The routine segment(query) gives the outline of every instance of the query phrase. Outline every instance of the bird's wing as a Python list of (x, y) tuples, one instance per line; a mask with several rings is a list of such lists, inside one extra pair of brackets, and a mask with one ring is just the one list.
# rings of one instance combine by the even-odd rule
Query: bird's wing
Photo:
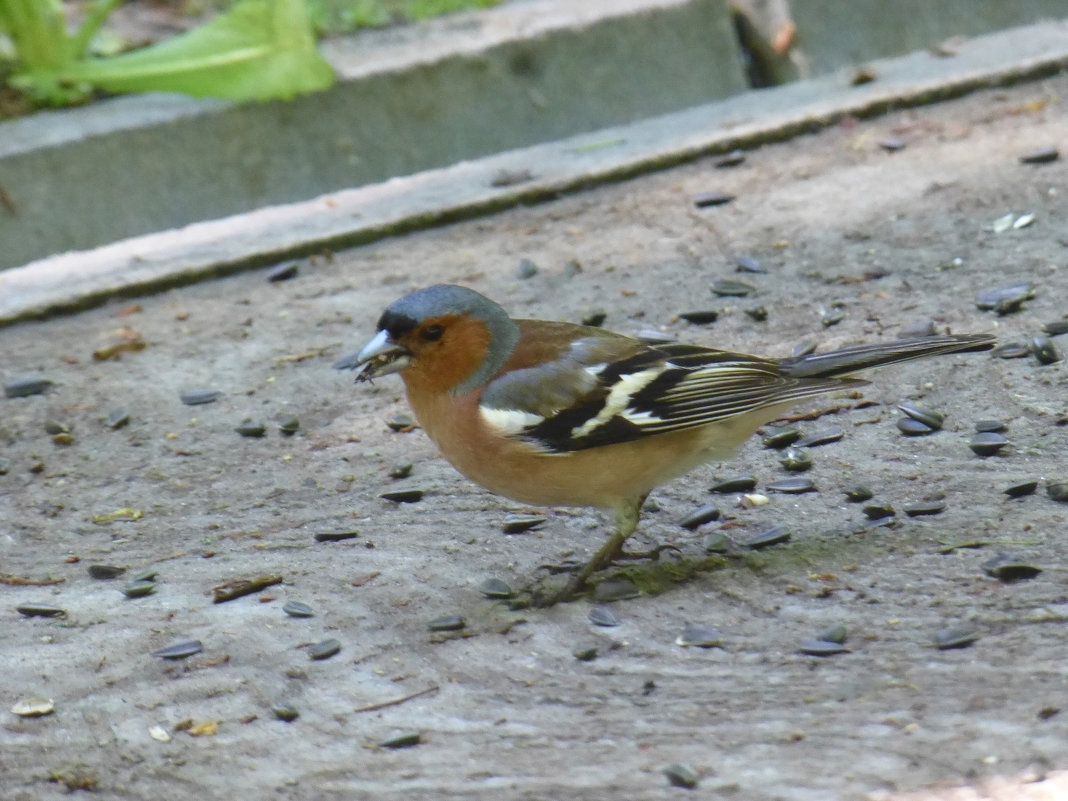
[(865, 382), (836, 379), (785, 376), (775, 361), (691, 345), (643, 346), (628, 338), (613, 339), (574, 340), (568, 351), (553, 359), (511, 371), (495, 379), (485, 388), (479, 406), (484, 419), (499, 433), (524, 440), (548, 452), (561, 453), (629, 441), (659, 433), (696, 428), (749, 412)]

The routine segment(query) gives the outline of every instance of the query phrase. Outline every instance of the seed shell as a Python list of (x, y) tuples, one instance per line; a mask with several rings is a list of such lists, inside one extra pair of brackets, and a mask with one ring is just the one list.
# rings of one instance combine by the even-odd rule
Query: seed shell
[(37, 604), (31, 603), (17, 606), (16, 611), (20, 614), (27, 617), (38, 617), (61, 618), (66, 617), (67, 613), (64, 609), (44, 604)]
[(698, 774), (692, 767), (682, 764), (676, 763), (667, 766), (662, 770), (669, 783), (673, 786), (686, 789), (694, 789), (698, 786), (699, 780)]
[(932, 429), (941, 429), (944, 423), (944, 416), (940, 413), (909, 403), (903, 403), (898, 405), (898, 409), (912, 419), (923, 423)]
[(280, 720), (287, 722), (291, 722), (297, 719), (300, 714), (296, 707), (291, 704), (284, 702), (277, 702), (271, 705), (271, 712)]
[(309, 646), (307, 651), (308, 655), (311, 660), (319, 661), (327, 659), (337, 654), (341, 649), (341, 643), (336, 639), (331, 638)]
[(516, 593), (512, 587), (506, 582), (498, 578), (492, 577), (483, 581), (479, 586), (479, 591), (484, 597), (495, 599), (509, 599), (514, 597)]
[(197, 640), (191, 640), (174, 644), (158, 650), (151, 653), (152, 656), (164, 659), (173, 660), (183, 659), (201, 652), (203, 648), (201, 641)]
[(425, 489), (408, 489), (389, 491), (379, 495), (380, 498), (396, 503), (415, 503), (421, 500), (425, 494)]
[(901, 417), (896, 422), (896, 426), (901, 433), (906, 436), (925, 436), (933, 433), (937, 430), (924, 423), (911, 417)]
[(715, 190), (701, 192), (694, 196), (694, 205), (698, 208), (705, 208), (727, 204), (733, 200), (735, 196), (727, 193)]
[(842, 427), (838, 426), (833, 426), (807, 435), (802, 438), (796, 443), (797, 447), (815, 447), (833, 443), (842, 439), (844, 435), (844, 431)]
[(723, 647), (724, 635), (716, 629), (698, 624), (688, 623), (684, 628), (682, 632), (675, 640), (675, 644), (684, 647), (698, 647), (702, 648)]
[(1026, 480), (1007, 487), (1003, 492), (1011, 498), (1018, 498), (1027, 496), (1032, 494), (1036, 491), (1038, 484), (1038, 480)]
[(352, 530), (348, 531), (324, 532), (317, 532), (313, 537), (316, 542), (336, 542), (343, 541), (359, 537), (359, 532)]
[(682, 527), (689, 530), (694, 530), (704, 524), (717, 520), (721, 517), (721, 511), (715, 504), (709, 504), (701, 507), (681, 520), (678, 524)]
[(939, 514), (945, 510), (945, 503), (938, 501), (927, 501), (908, 504), (903, 507), (905, 514), (911, 517), (935, 515)]
[(53, 381), (44, 378), (33, 376), (25, 376), (12, 379), (4, 384), (4, 392), (6, 397), (11, 398), (26, 397), (46, 393), (53, 385)]
[(1053, 501), (1068, 503), (1068, 481), (1049, 481), (1047, 484), (1047, 494)]
[(266, 276), (268, 281), (273, 283), (285, 281), (289, 280), (297, 276), (299, 271), (299, 266), (297, 262), (292, 262), (279, 265), (271, 269)]
[(952, 627), (941, 629), (935, 633), (932, 644), (939, 650), (947, 650), (967, 647), (974, 643), (979, 637), (979, 633), (974, 627)]
[(122, 589), (122, 593), (129, 599), (135, 599), (145, 597), (154, 593), (157, 587), (155, 582), (141, 580), (143, 581), (135, 581), (128, 584)]
[(835, 655), (843, 653), (849, 653), (851, 649), (840, 643), (831, 641), (816, 639), (804, 639), (799, 645), (800, 652), (807, 655), (823, 657)]
[(603, 627), (615, 627), (620, 625), (620, 621), (616, 614), (606, 606), (599, 605), (592, 608), (588, 614), (589, 621), (595, 625)]
[(760, 549), (774, 545), (787, 542), (791, 536), (788, 530), (783, 525), (777, 525), (747, 539), (740, 544), (751, 549)]
[(266, 425), (261, 422), (247, 418), (235, 427), (235, 431), (243, 437), (254, 438), (260, 438), (266, 435)]
[(106, 420), (106, 425), (111, 429), (116, 430), (124, 427), (130, 423), (130, 415), (125, 409), (117, 408), (110, 411)]
[(992, 456), (998, 454), (1003, 448), (1009, 444), (1008, 440), (1000, 434), (995, 432), (980, 432), (973, 436), (968, 446), (979, 456), (984, 457)]
[(1044, 324), (1042, 327), (1043, 332), (1050, 336), (1056, 336), (1068, 333), (1068, 318), (1063, 319)]
[(864, 514), (871, 520), (875, 520), (894, 515), (896, 510), (888, 503), (876, 502), (863, 507)]
[(996, 578), (1004, 583), (1012, 583), (1033, 578), (1042, 572), (1041, 568), (1027, 562), (1012, 554), (998, 554), (980, 565), (986, 574)]
[(767, 271), (761, 263), (757, 259), (747, 256), (741, 256), (736, 261), (736, 272), (755, 274), (765, 274)]
[(295, 416), (289, 416), (279, 421), (277, 425), (281, 433), (288, 436), (296, 433), (300, 426), (299, 418)]
[(730, 550), (730, 540), (723, 532), (713, 532), (706, 535), (702, 541), (702, 546), (706, 553), (724, 553)]
[(1044, 365), (1049, 365), (1060, 361), (1061, 357), (1049, 337), (1045, 336), (1035, 336), (1031, 342), (1031, 348), (1032, 352), (1038, 361)]
[(88, 572), (91, 578), (102, 580), (108, 580), (116, 578), (126, 572), (127, 567), (99, 564), (93, 564), (88, 567)]
[(856, 503), (863, 502), (871, 499), (874, 495), (873, 491), (868, 487), (863, 485), (855, 485), (844, 490), (848, 501)]
[(55, 710), (55, 704), (52, 698), (41, 697), (32, 697), (34, 698), (23, 699), (16, 702), (11, 709), (12, 714), (22, 717), (40, 717), (52, 714)]
[(418, 745), (422, 743), (422, 737), (420, 732), (406, 732), (380, 741), (378, 745), (382, 748), (397, 749), (411, 747)]
[(841, 644), (846, 642), (848, 633), (845, 625), (840, 624), (836, 624), (822, 631), (816, 635), (815, 639), (826, 642)]
[(983, 419), (975, 422), (974, 427), (977, 432), (1001, 432), (1007, 429), (1007, 425), (1004, 421), (993, 419)]
[(639, 592), (635, 584), (625, 577), (618, 576), (600, 581), (594, 589), (593, 597), (597, 601), (606, 603), (638, 597)]
[(546, 522), (547, 518), (543, 516), (527, 515), (508, 515), (502, 525), (502, 531), (507, 534), (519, 534), (535, 528)]
[(766, 486), (768, 491), (790, 494), (801, 494), (816, 491), (816, 487), (814, 483), (811, 479), (803, 477), (776, 480)]
[(466, 625), (466, 620), (462, 615), (456, 614), (446, 614), (433, 619), (428, 623), (428, 630), (435, 632), (445, 632), (462, 630)]
[(714, 162), (715, 168), (728, 168), (738, 166), (745, 162), (746, 155), (744, 150), (736, 149), (718, 158)]
[(709, 324), (715, 322), (718, 318), (720, 312), (713, 310), (699, 310), (680, 313), (678, 316), (685, 321), (695, 324)]
[(180, 399), (183, 404), (188, 405), (201, 405), (211, 403), (215, 401), (223, 395), (222, 391), (209, 388), (194, 388), (180, 392)]
[(1019, 157), (1020, 162), (1026, 164), (1041, 164), (1053, 162), (1059, 158), (1059, 151), (1057, 147), (1052, 145), (1047, 145), (1028, 152)]
[(781, 449), (800, 441), (804, 436), (803, 431), (795, 427), (784, 427), (786, 428), (769, 429), (762, 439), (762, 443), (766, 448), (775, 449)]
[(793, 472), (801, 472), (809, 470), (812, 466), (813, 460), (810, 453), (797, 447), (790, 447), (785, 450), (779, 461), (786, 470)]
[(744, 297), (756, 292), (756, 287), (741, 281), (730, 279), (721, 279), (714, 282), (711, 288), (713, 293), (722, 297)]
[(290, 617), (299, 618), (309, 618), (315, 615), (314, 610), (308, 604), (298, 601), (293, 600), (285, 603), (283, 607), (283, 612)]
[(721, 481), (710, 488), (709, 492), (720, 493), (725, 493), (746, 492), (756, 487), (757, 481), (756, 477), (749, 475), (744, 475), (731, 478)]

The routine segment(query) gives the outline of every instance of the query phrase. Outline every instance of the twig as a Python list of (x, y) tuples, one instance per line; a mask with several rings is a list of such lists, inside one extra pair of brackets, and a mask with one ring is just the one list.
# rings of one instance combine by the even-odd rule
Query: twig
[(427, 694), (438, 691), (440, 689), (439, 685), (431, 685), (431, 686), (409, 695), (394, 699), (357, 708), (353, 711), (357, 713), (378, 710), (392, 706), (398, 705)]

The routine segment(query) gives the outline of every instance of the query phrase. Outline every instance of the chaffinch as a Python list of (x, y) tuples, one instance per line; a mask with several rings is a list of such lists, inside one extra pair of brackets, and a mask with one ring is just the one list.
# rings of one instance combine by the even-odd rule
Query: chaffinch
[(934, 355), (991, 349), (995, 341), (988, 335), (944, 335), (849, 347), (833, 352), (776, 360), (688, 344), (649, 345), (602, 329), (561, 322), (511, 318), (501, 306), (469, 288), (438, 284), (412, 293), (390, 304), (378, 321), (378, 332), (356, 357), (338, 366), (363, 367), (356, 382), (400, 372), (414, 416), (448, 461), (462, 474), (491, 491), (533, 506), (595, 506), (614, 512), (616, 527), (611, 537), (548, 603), (573, 597), (595, 571), (621, 555), (624, 542), (634, 532), (645, 497), (654, 488), (708, 461), (724, 459), (759, 427), (802, 399), (864, 385), (865, 381), (844, 376), (863, 369)]

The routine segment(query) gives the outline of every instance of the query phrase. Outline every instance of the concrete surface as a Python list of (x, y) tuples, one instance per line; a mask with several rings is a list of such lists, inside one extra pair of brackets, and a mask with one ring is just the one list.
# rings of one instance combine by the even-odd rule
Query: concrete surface
[[(960, 94), (982, 86), (1004, 84), (1056, 72), (1068, 66), (1068, 22), (1015, 29), (963, 42), (952, 58), (938, 58), (925, 51), (871, 64), (876, 80), (852, 87), (847, 74), (838, 74), (771, 89), (744, 93), (719, 102), (623, 126), (467, 162), (361, 188), (332, 193), (304, 203), (281, 206), (122, 242), (93, 251), (68, 254), (0, 273), (0, 323), (57, 310), (84, 307), (114, 296), (135, 294), (287, 258), (344, 247), (401, 232), (547, 198), (736, 147), (748, 148), (826, 126), (846, 116), (867, 116)], [(493, 186), (495, 176), (530, 175), (515, 185)]]
[[(1068, 796), (1068, 506), (1047, 497), (1046, 482), (1068, 479), (1068, 367), (975, 354), (884, 369), (860, 397), (829, 398), (799, 408), (806, 431), (842, 425), (843, 441), (813, 449), (815, 492), (748, 509), (707, 491), (715, 480), (750, 471), (765, 485), (784, 475), (776, 454), (752, 440), (730, 464), (708, 466), (657, 491), (633, 545), (676, 544), (660, 568), (681, 571), (664, 592), (614, 604), (620, 627), (591, 627), (588, 601), (515, 613), (477, 593), (478, 583), (493, 575), (518, 587), (569, 559), (587, 559), (604, 537), (602, 516), (589, 510), (529, 510), (475, 488), (440, 460), (421, 432), (393, 433), (384, 420), (407, 409), (395, 377), (358, 387), (330, 364), (365, 343), (383, 306), (415, 286), (459, 280), (496, 298), (516, 315), (577, 320), (600, 308), (615, 331), (657, 329), (685, 340), (784, 356), (802, 339), (832, 346), (893, 338), (920, 320), (957, 332), (994, 331), (1003, 342), (1026, 339), (1068, 312), (1067, 164), (1021, 165), (1022, 152), (1068, 141), (1064, 75), (858, 121), (828, 104), (837, 121), (817, 132), (751, 149), (745, 164), (725, 171), (708, 158), (544, 203), (301, 261), (294, 280), (272, 285), (259, 270), (0, 331), (0, 381), (31, 373), (56, 382), (48, 395), (0, 401), (0, 796), (15, 801), (66, 799), (484, 799), (834, 801), (1058, 801)], [(896, 508), (944, 492), (945, 512), (871, 530), (842, 489), (859, 480)], [(776, 523), (790, 527), (790, 543), (689, 571), (710, 532), (745, 537)], [(119, 592), (127, 579), (91, 579), (91, 563), (157, 569), (157, 593), (130, 601)], [(945, 430), (927, 438), (903, 439), (894, 425), (903, 400), (946, 413)], [(975, 308), (979, 290), (1030, 280), (1036, 296), (1004, 318)], [(1002, 417), (1012, 444), (1000, 457), (980, 459), (966, 445), (978, 418)], [(849, 653), (821, 660), (798, 653), (799, 641), (836, 622), (847, 626)], [(285, 582), (241, 600), (212, 605), (211, 587), (235, 578), (280, 574)], [(1003, 550), (1043, 568), (1034, 579), (1003, 585), (981, 567)], [(724, 648), (704, 650), (674, 644), (687, 621), (719, 628)], [(937, 629), (973, 625), (980, 638), (968, 649), (941, 651), (929, 646)], [(699, 504), (718, 502), (725, 520), (688, 533), (676, 523)], [(507, 514), (528, 510), (549, 518), (540, 529), (518, 536), (500, 531)], [(189, 637), (203, 641), (203, 653), (173, 664), (150, 653)], [(692, 766), (701, 784), (692, 793), (669, 785), (661, 770), (678, 761)], [(715, 298), (708, 286), (730, 276), (756, 285), (754, 298)], [(20, 699), (53, 698), (54, 715), (24, 719), (9, 712)], [(461, 636), (431, 635), (427, 621), (452, 612), (468, 619)], [(183, 407), (178, 392), (201, 385), (225, 392), (214, 405)], [(63, 620), (21, 617), (13, 608), (33, 601), (66, 609)], [(378, 495), (401, 486), (427, 490), (420, 504), (394, 505)], [(342, 644), (335, 658), (311, 662), (306, 645), (333, 637)], [(729, 205), (696, 210), (693, 196), (714, 189), (737, 196)], [(682, 324), (678, 312), (713, 308), (721, 315), (711, 327)], [(264, 439), (242, 439), (233, 429), (248, 415), (269, 425)], [(140, 338), (146, 347), (101, 362), (91, 352)], [(382, 740), (414, 729), (423, 743), (396, 751), (377, 747)], [(1040, 482), (1036, 494), (1011, 501), (1002, 489), (1027, 477)], [(292, 620), (279, 607), (292, 598), (313, 605), (316, 618)], [(269, 707), (284, 699), (301, 713), (292, 724), (276, 720)], [(301, 430), (287, 439), (273, 425), (280, 415), (298, 414)], [(130, 425), (113, 431), (102, 421), (116, 405), (128, 409)], [(735, 260), (758, 258), (767, 274), (736, 276)], [(1031, 226), (995, 232), (995, 220), (1034, 214)], [(355, 530), (356, 539), (317, 544), (314, 533)], [(819, 313), (839, 303), (847, 316), (825, 329)], [(53, 442), (46, 421), (69, 425), (71, 438)], [(415, 464), (408, 480), (387, 475), (399, 461)], [(518, 278), (520, 258), (534, 260), (536, 274)], [(107, 521), (120, 509), (140, 510), (139, 519)], [(599, 656), (583, 663), (572, 652), (593, 645)], [(905, 147), (888, 153), (878, 143), (891, 136)], [(664, 575), (643, 564), (642, 580)], [(765, 307), (764, 323), (744, 312)]]

